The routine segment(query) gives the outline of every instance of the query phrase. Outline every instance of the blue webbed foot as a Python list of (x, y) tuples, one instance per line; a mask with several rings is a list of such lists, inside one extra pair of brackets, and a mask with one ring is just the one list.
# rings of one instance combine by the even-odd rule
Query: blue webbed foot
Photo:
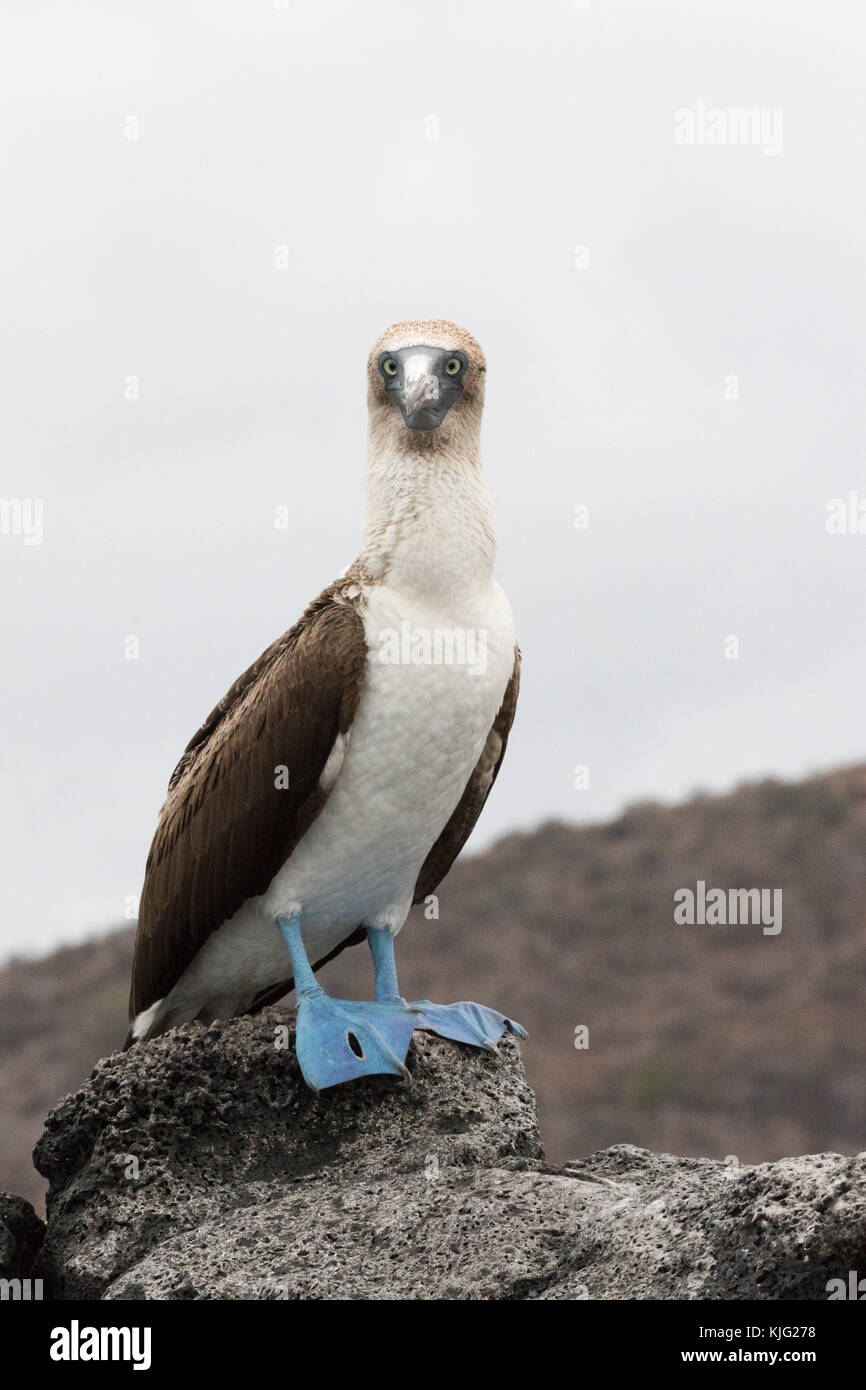
[(275, 920), (291, 955), (298, 1006), (296, 1030), (296, 1053), (304, 1079), (315, 1092), (365, 1075), (392, 1074), (412, 1080), (404, 1062), (417, 1020), (396, 989), (396, 973), (393, 966), (393, 935), (389, 932), (372, 934), (371, 943), (377, 978), (377, 1000), (372, 1002), (357, 1002), (330, 998), (316, 982), (303, 942), (300, 921), (297, 916), (280, 916)]
[(392, 1074), (412, 1080), (404, 1062), (414, 1030), (428, 1030), (450, 1039), (495, 1051), (497, 1042), (506, 1031), (524, 1039), (527, 1035), (521, 1025), (492, 1009), (467, 1001), (444, 1006), (425, 1000), (409, 1004), (399, 995), (394, 957), (394, 934), (389, 924), (367, 926), (367, 934), (376, 976), (376, 1000), (370, 1003), (333, 999), (318, 986), (304, 946), (299, 916), (280, 916), (275, 920), (291, 954), (298, 1005), (295, 1049), (305, 1082), (316, 1091), (369, 1075)]
[(404, 1062), (417, 1018), (403, 1002), (358, 1002), (335, 999), (319, 991), (299, 997), (296, 1031), (296, 1052), (304, 1079), (311, 1088), (317, 1091), (365, 1076), (377, 1074), (393, 1074), (412, 1080)]
[(464, 1001), (448, 1005), (438, 1005), (426, 1000), (410, 1002), (408, 1008), (418, 1011), (415, 1015), (415, 1028), (434, 1032), (444, 1037), (494, 1051), (503, 1034), (508, 1032), (520, 1038), (528, 1037), (525, 1029), (518, 1023), (495, 1010), (469, 1001)]

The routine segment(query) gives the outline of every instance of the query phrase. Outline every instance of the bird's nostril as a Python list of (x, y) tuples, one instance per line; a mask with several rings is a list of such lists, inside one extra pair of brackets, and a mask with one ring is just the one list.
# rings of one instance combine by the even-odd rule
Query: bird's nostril
[(364, 1058), (364, 1053), (358, 1038), (352, 1032), (348, 1032), (347, 1037), (349, 1045), (353, 1053), (358, 1057), (362, 1059)]

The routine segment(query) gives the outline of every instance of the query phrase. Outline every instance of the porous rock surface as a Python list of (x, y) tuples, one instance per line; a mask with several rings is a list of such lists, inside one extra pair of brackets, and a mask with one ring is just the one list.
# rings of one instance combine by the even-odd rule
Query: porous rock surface
[(63, 1299), (786, 1299), (827, 1298), (827, 1282), (866, 1268), (866, 1158), (824, 1154), (750, 1167), (674, 1157), (618, 1145), (558, 1169), (544, 1162), (533, 1100), (514, 1039), (504, 1039), (497, 1056), (417, 1033), (409, 1052), (412, 1086), (394, 1078), (372, 1078), (314, 1095), (304, 1085), (294, 1056), (294, 1016), (280, 1008), (207, 1028), (195, 1023), (100, 1063), (85, 1084), (50, 1113), (34, 1158), (50, 1184), (47, 1233), (33, 1272), (45, 1280), (46, 1296)]
[(19, 1279), (28, 1277), (43, 1238), (44, 1226), (29, 1202), (20, 1197), (0, 1192), (0, 1279)]

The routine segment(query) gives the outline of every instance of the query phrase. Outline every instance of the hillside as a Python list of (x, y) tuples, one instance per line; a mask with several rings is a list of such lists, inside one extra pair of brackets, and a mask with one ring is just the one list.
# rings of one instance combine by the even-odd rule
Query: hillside
[[(471, 998), (511, 1011), (531, 1032), (524, 1050), (528, 1080), (537, 1092), (546, 1150), (557, 1161), (623, 1142), (683, 1154), (756, 1162), (825, 1149), (854, 1154), (866, 1148), (866, 766), (790, 784), (764, 780), (723, 797), (698, 797), (678, 807), (638, 805), (610, 824), (580, 828), (554, 824), (504, 839), (483, 855), (460, 862), (442, 887), (438, 922), (413, 913), (398, 949), (402, 988), (408, 997)], [(123, 1039), (132, 931), (126, 929), (37, 961), (11, 961), (0, 973), (0, 1186), (38, 1201), (43, 1188), (29, 1157), (49, 1107), (81, 1082), (97, 1059)], [(675, 925), (674, 893), (702, 880), (710, 887), (782, 889), (784, 913), (781, 933), (766, 936), (759, 925)], [(366, 950), (354, 948), (327, 967), (320, 977), (330, 992), (365, 998), (372, 980)], [(589, 1049), (575, 1049), (575, 1028), (589, 1028)]]

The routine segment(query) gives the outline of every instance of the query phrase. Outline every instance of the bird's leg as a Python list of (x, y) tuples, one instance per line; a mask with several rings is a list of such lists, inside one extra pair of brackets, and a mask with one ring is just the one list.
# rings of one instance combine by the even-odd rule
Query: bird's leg
[(394, 935), (389, 927), (367, 927), (367, 937), (375, 973), (375, 997), (377, 1001), (384, 1002), (399, 1003), (405, 1007), (405, 1002), (399, 992), (395, 958)]
[(410, 1080), (404, 1061), (417, 1019), (398, 993), (391, 928), (368, 928), (368, 937), (376, 975), (376, 1001), (360, 1002), (330, 998), (317, 983), (304, 946), (299, 917), (280, 917), (275, 919), (291, 956), (297, 1000), (296, 1053), (306, 1083), (316, 1091), (364, 1076), (376, 1074), (395, 1074)]

